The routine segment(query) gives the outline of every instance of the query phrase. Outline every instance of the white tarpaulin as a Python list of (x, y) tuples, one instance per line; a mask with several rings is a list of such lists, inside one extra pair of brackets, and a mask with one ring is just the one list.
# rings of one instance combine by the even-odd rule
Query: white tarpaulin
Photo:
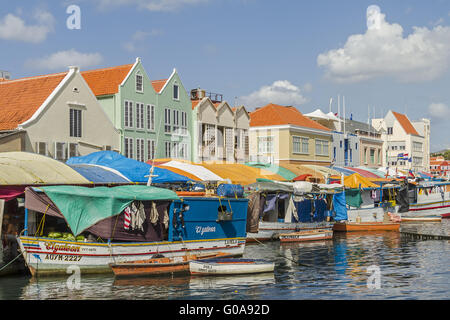
[(199, 165), (195, 165), (183, 162), (175, 161), (174, 162), (173, 160), (163, 164), (165, 165), (163, 166), (172, 167), (187, 172), (199, 178), (204, 181), (222, 181), (225, 180), (208, 169), (203, 167)]
[(51, 158), (37, 154), (25, 152), (5, 152), (0, 154), (0, 185), (22, 185), (45, 184), (89, 184), (90, 182), (77, 172), (65, 164)]

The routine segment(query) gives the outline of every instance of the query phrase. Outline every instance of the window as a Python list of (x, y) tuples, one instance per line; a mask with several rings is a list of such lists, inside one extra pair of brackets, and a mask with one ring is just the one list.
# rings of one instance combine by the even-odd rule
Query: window
[(173, 127), (172, 129), (173, 133), (178, 134), (180, 134), (179, 129), (179, 110), (172, 110), (173, 112)]
[(125, 157), (132, 159), (133, 159), (133, 138), (124, 138), (124, 153)]
[(144, 129), (144, 104), (140, 103), (136, 103), (136, 128), (140, 129)]
[(81, 115), (81, 110), (77, 109), (70, 109), (70, 136), (73, 137), (81, 137), (81, 131), (82, 125), (81, 120), (82, 122)]
[(258, 137), (258, 153), (273, 153), (273, 136), (268, 136), (270, 137)]
[(388, 127), (387, 129), (387, 133), (388, 135), (392, 135), (393, 133), (393, 127)]
[(42, 155), (47, 156), (47, 143), (45, 142), (36, 142), (36, 153)]
[(150, 139), (148, 140), (147, 141), (147, 160), (154, 159), (155, 157), (155, 140), (151, 139)]
[(143, 162), (145, 161), (144, 151), (144, 139), (140, 138), (136, 138), (136, 160)]
[(378, 150), (378, 164), (381, 164), (381, 150)]
[(419, 142), (413, 142), (413, 151), (420, 152), (422, 152), (422, 146), (423, 144)]
[(62, 142), (55, 142), (54, 147), (54, 158), (57, 160), (64, 161), (66, 160), (67, 152), (67, 147), (66, 143)]
[(178, 100), (179, 100), (179, 86), (175, 84), (174, 83), (173, 90), (173, 99)]
[(187, 147), (188, 146), (187, 143), (182, 143), (179, 152), (180, 150), (179, 154), (179, 157), (183, 159), (187, 159), (188, 158)]
[(170, 113), (170, 109), (167, 109), (166, 107), (164, 116), (165, 124), (165, 133), (170, 133), (171, 131)]
[(171, 156), (171, 143), (170, 141), (166, 141), (165, 144), (165, 156), (166, 158), (170, 158)]
[(340, 142), (340, 148), (342, 148), (342, 139)]
[(181, 145), (177, 142), (172, 142), (171, 157), (172, 158), (178, 158), (179, 145)]
[(147, 129), (150, 130), (154, 131), (155, 129), (155, 106), (153, 105), (147, 105)]
[(69, 153), (68, 158), (79, 156), (78, 148), (78, 144), (76, 143), (69, 143), (69, 147), (68, 149)]
[(136, 74), (136, 91), (139, 92), (143, 92), (143, 77), (140, 73)]
[(309, 154), (309, 139), (307, 138), (295, 136), (293, 136), (293, 153)]
[(133, 127), (133, 103), (130, 101), (125, 101), (124, 112), (124, 126), (129, 128)]
[(181, 114), (181, 134), (183, 135), (187, 135), (187, 113), (184, 111), (182, 111)]
[(375, 149), (370, 149), (370, 162), (371, 164), (375, 164)]
[(322, 140), (316, 139), (315, 146), (316, 155), (328, 156), (329, 152), (328, 147), (328, 141), (326, 140)]

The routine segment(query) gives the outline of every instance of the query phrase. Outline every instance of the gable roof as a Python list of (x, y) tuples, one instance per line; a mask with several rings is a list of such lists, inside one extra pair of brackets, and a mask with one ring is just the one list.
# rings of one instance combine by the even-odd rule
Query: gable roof
[(160, 93), (162, 89), (165, 85), (168, 79), (163, 79), (159, 80), (155, 80), (151, 81), (151, 83), (154, 89), (157, 93)]
[(114, 94), (118, 93), (119, 86), (127, 76), (131, 70), (134, 64), (129, 64), (125, 65), (85, 71), (81, 72), (81, 74), (84, 78), (93, 92), (95, 96)]
[(30, 119), (38, 110), (66, 76), (68, 72), (38, 76), (0, 82), (0, 130), (10, 130), (15, 129), (21, 124)]
[(420, 136), (406, 115), (402, 114), (392, 111), (392, 112), (397, 120), (405, 131), (408, 134)]
[(290, 106), (282, 106), (274, 104), (269, 104), (265, 106), (254, 111), (250, 113), (250, 127), (263, 126), (286, 125), (294, 125), (313, 129), (327, 131), (331, 131), (331, 130), (320, 124), (304, 116), (299, 110), (294, 107)]

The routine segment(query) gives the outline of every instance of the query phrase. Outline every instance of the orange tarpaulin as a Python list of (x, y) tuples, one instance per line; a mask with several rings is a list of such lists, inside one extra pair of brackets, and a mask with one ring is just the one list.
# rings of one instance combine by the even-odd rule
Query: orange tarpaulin
[(344, 183), (345, 187), (352, 188), (375, 188), (379, 187), (377, 184), (373, 183), (367, 178), (363, 177), (359, 174), (355, 173), (351, 175), (344, 178)]

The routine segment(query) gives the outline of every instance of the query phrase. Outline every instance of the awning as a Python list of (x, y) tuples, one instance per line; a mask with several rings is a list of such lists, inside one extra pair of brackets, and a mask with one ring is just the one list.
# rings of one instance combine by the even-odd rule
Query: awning
[(345, 187), (350, 188), (376, 188), (380, 187), (377, 184), (373, 183), (367, 178), (363, 177), (357, 173), (355, 173), (351, 175), (344, 178), (344, 183)]
[(163, 164), (159, 165), (161, 167), (166, 168), (170, 170), (177, 169), (187, 173), (197, 178), (197, 180), (204, 181), (220, 181), (225, 180), (213, 172), (202, 166), (185, 162), (171, 160)]
[(362, 176), (368, 178), (379, 178), (379, 176), (371, 172), (364, 169), (359, 168), (355, 168), (351, 167), (352, 168), (346, 167), (344, 168), (347, 169), (348, 169), (360, 174)]
[(120, 174), (115, 173), (109, 168), (102, 167), (97, 165), (83, 164), (71, 164), (70, 167), (79, 173), (87, 179), (93, 183), (103, 184), (112, 183), (130, 183), (130, 180), (124, 176)]
[(271, 164), (260, 163), (252, 162), (247, 162), (249, 163), (245, 163), (245, 165), (256, 168), (259, 168), (267, 170), (272, 172), (281, 176), (286, 180), (290, 180), (294, 179), (297, 175), (291, 171), (287, 169), (282, 166)]

